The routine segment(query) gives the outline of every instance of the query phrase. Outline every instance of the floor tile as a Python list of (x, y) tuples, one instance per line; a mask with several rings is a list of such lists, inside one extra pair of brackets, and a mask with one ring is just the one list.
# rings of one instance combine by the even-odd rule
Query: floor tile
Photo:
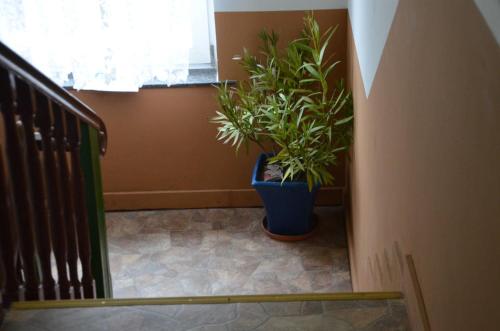
[(145, 331), (160, 330), (210, 331), (217, 330), (299, 330), (373, 331), (409, 330), (407, 314), (402, 300), (381, 300), (379, 301), (335, 301), (277, 302), (189, 305), (179, 305), (82, 308), (36, 310), (11, 310), (6, 314), (4, 323), (0, 327), (1, 331), (26, 330), (102, 330), (110, 331), (117, 330), (141, 330)]
[(301, 242), (282, 242), (271, 239), (263, 233), (260, 223), (264, 215), (263, 208), (241, 208), (162, 210), (125, 212), (111, 212), (106, 214), (109, 252), (115, 297), (142, 297), (286, 293), (351, 291), (350, 278), (344, 219), (341, 209), (333, 207), (318, 207), (315, 212), (319, 218), (319, 229), (312, 238)]

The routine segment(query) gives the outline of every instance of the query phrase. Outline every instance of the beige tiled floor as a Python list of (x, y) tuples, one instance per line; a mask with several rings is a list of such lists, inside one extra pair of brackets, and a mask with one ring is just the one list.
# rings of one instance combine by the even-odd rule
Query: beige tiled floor
[(162, 330), (218, 331), (241, 330), (283, 330), (368, 331), (402, 331), (409, 330), (405, 306), (401, 300), (377, 300), (373, 301), (337, 301), (273, 302), (225, 304), (150, 306), (112, 307), (33, 310), (13, 310), (7, 313), (4, 325), (0, 326), (0, 330), (10, 331), (19, 330), (42, 331), (48, 330), (59, 331), (73, 330), (132, 331), (141, 330), (145, 331)]
[(322, 207), (315, 209), (320, 221), (315, 236), (303, 242), (288, 243), (272, 240), (263, 233), (259, 225), (265, 212), (260, 208), (169, 210), (130, 212), (113, 212), (107, 214), (108, 242), (113, 283), (114, 297), (146, 297), (288, 293), (311, 292), (340, 292), (351, 291), (350, 276), (345, 231), (345, 225), (341, 210), (333, 207)]

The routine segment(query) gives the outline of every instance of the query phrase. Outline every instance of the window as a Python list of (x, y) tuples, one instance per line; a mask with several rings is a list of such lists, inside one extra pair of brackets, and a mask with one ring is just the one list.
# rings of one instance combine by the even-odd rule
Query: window
[[(193, 38), (192, 47), (189, 53), (189, 71), (186, 83), (194, 84), (203, 83), (213, 83), (217, 81), (216, 41), (215, 36), (215, 25), (213, 0), (206, 1), (204, 0), (191, 0), (193, 4), (196, 8), (193, 7), (191, 25)], [(160, 80), (152, 80), (145, 84), (151, 86), (160, 85), (164, 85), (168, 83)]]
[(193, 12), (192, 21), (193, 41), (193, 45), (190, 51), (190, 62), (193, 68), (213, 68), (215, 64), (214, 57), (215, 35), (213, 9), (213, 1), (196, 1), (196, 8)]
[(143, 84), (164, 84), (168, 85), (193, 81), (199, 77), (209, 76), (212, 81), (216, 78), (215, 59), (215, 43), (213, 9), (213, 0), (51, 0), (45, 1), (31, 0), (17, 1), (13, 0), (0, 2), (0, 40), (12, 48), (59, 84), (72, 83), (76, 89), (87, 89), (111, 91), (137, 91)]

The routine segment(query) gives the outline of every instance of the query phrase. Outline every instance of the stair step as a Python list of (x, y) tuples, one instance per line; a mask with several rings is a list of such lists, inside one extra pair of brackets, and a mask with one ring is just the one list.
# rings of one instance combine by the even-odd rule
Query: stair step
[(167, 330), (327, 330), (409, 330), (405, 305), (399, 292), (374, 292), (369, 293), (302, 294), (290, 295), (255, 295), (179, 298), (84, 300), (27, 302), (14, 303), (6, 315), (1, 330)]

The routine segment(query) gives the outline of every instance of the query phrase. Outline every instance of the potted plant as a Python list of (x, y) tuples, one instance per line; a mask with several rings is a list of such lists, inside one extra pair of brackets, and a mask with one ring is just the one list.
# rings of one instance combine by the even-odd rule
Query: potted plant
[(331, 88), (330, 74), (340, 62), (326, 58), (326, 49), (336, 29), (330, 27), (325, 33), (321, 33), (318, 23), (310, 13), (304, 17), (304, 25), (301, 37), (291, 42), (282, 50), (278, 49), (278, 35), (274, 32), (262, 31), (259, 36), (262, 42), (261, 54), (258, 58), (245, 50), (241, 63), (250, 78), (234, 87), (224, 84), (218, 87), (218, 101), (220, 108), (212, 121), (218, 125), (217, 138), (225, 143), (230, 143), (238, 149), (251, 143), (259, 145), (263, 151), (256, 163), (253, 173), (252, 184), (262, 198), (266, 212), (263, 222), (266, 232), (274, 238), (287, 240), (302, 239), (308, 236), (315, 227), (313, 208), (317, 190), (322, 185), (332, 184), (334, 179), (330, 170), (337, 162), (339, 154), (350, 147), (353, 115), (351, 94), (345, 91), (342, 79), (335, 84), (335, 88)]

